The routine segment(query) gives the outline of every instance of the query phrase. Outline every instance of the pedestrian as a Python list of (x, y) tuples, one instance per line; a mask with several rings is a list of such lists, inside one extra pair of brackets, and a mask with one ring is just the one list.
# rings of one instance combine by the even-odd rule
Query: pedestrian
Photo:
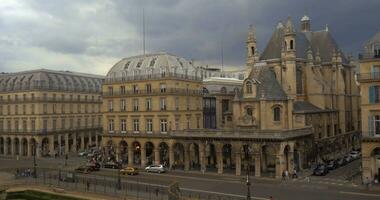
[(283, 171), (282, 174), (282, 180), (285, 180), (285, 171)]
[(285, 170), (285, 179), (288, 179), (289, 178), (289, 174), (288, 170)]
[(369, 189), (370, 183), (370, 181), (368, 177), (366, 177), (366, 183), (365, 181), (366, 189)]
[(270, 195), (269, 200), (274, 200), (272, 196), (271, 197)]
[(298, 178), (296, 169), (294, 167), (293, 175), (293, 179), (296, 178)]
[(88, 192), (90, 188), (90, 183), (88, 179), (86, 183), (87, 189)]

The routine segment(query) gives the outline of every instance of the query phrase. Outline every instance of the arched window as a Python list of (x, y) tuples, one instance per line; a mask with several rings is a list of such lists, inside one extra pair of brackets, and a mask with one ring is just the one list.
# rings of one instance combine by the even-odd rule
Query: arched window
[(247, 115), (252, 116), (253, 113), (252, 108), (248, 107), (247, 109), (246, 107), (246, 111)]
[(294, 46), (294, 41), (292, 40), (290, 40), (290, 50), (293, 50)]
[(246, 91), (248, 94), (252, 94), (252, 83), (251, 82), (247, 82), (246, 85)]
[(297, 94), (303, 94), (303, 83), (302, 76), (303, 76), (301, 67), (299, 65), (296, 70), (296, 90)]
[(254, 55), (255, 53), (255, 47), (251, 47), (251, 55)]
[(273, 109), (273, 120), (277, 122), (281, 120), (281, 108), (280, 107), (276, 107), (274, 108)]

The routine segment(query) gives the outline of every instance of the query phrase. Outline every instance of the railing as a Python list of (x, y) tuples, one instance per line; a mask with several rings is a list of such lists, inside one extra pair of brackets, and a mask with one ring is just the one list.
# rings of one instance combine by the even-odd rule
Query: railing
[(89, 130), (102, 129), (102, 126), (92, 126), (94, 127), (88, 126), (82, 126), (80, 127), (69, 128), (51, 129), (40, 129), (36, 130), (14, 129), (0, 129), (0, 134), (19, 134), (38, 135), (45, 135), (51, 133), (63, 132), (72, 131), (82, 131)]
[(359, 54), (359, 60), (371, 59), (375, 59), (380, 58), (380, 54), (370, 53), (363, 53)]
[(36, 102), (58, 102), (77, 103), (102, 103), (102, 100), (100, 99), (79, 99), (71, 99), (67, 98), (63, 99), (61, 98), (45, 97), (47, 98), (41, 97), (36, 97), (32, 98), (30, 97), (26, 97), (28, 98), (23, 98), (13, 99), (15, 98), (9, 99), (0, 99), (0, 103), (10, 103), (21, 102), (25, 103)]
[(103, 92), (103, 97), (114, 97), (118, 96), (123, 97), (134, 95), (169, 95), (173, 94), (192, 95), (203, 95), (203, 91), (201, 90), (186, 89), (172, 88), (166, 88), (164, 91), (160, 89), (153, 89), (148, 91), (146, 90), (136, 90), (138, 91), (130, 90), (126, 90), (125, 92), (115, 91), (111, 93), (107, 92)]
[(380, 80), (380, 72), (372, 72), (370, 73), (362, 73), (358, 74), (358, 80), (361, 81)]
[(107, 78), (106, 79), (104, 82), (105, 84), (120, 83), (128, 81), (141, 80), (163, 79), (173, 78), (174, 79), (181, 79), (198, 81), (202, 81), (202, 78), (198, 76), (185, 75), (181, 74), (173, 73), (167, 73), (163, 74), (150, 74), (138, 75), (121, 77)]
[(79, 87), (75, 88), (66, 87), (62, 85), (62, 86), (57, 87), (41, 85), (31, 85), (33, 84), (26, 85), (22, 85), (22, 86), (14, 84), (14, 85), (9, 84), (7, 85), (3, 84), (1, 85), (0, 86), (0, 92), (9, 92), (7, 91), (15, 92), (15, 91), (19, 92), (26, 91), (28, 92), (33, 90), (42, 91), (60, 91), (73, 92), (92, 93), (99, 93), (101, 92), (101, 88), (81, 88)]

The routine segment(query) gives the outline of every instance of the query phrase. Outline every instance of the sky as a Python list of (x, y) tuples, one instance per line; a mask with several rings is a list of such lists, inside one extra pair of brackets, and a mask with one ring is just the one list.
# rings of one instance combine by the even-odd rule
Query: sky
[(66, 70), (105, 75), (110, 68), (122, 58), (142, 54), (143, 50), (143, 9), (145, 14), (145, 30), (146, 52), (151, 53), (164, 51), (188, 59), (193, 59), (197, 65), (221, 66), (223, 49), (223, 66), (240, 67), (244, 66), (246, 54), (245, 43), (249, 25), (253, 25), (256, 30), (258, 48), (261, 53), (279, 21), (285, 21), (290, 15), (295, 25), (299, 29), (300, 20), (306, 13), (311, 19), (311, 30), (318, 30), (325, 29), (326, 24), (340, 47), (346, 54), (351, 53), (356, 57), (361, 50), (363, 44), (380, 30), (379, 16), (380, 0), (0, 0), (0, 72), (11, 72), (43, 68), (59, 70)]

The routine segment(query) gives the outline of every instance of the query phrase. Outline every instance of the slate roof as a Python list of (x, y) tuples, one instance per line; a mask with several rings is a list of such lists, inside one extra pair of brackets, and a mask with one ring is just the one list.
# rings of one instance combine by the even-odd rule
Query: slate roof
[[(310, 46), (312, 50), (314, 58), (316, 56), (316, 52), (319, 51), (320, 56), (322, 62), (331, 62), (332, 58), (333, 50), (339, 50), (341, 54), (343, 63), (348, 63), (348, 61), (344, 55), (339, 49), (339, 47), (329, 31), (325, 30), (320, 31), (311, 32), (296, 32), (296, 37), (295, 41), (296, 47), (296, 58), (302, 58), (307, 59), (307, 50)], [(265, 60), (272, 59), (281, 58), (281, 54), (282, 44), (284, 40), (284, 34), (285, 28), (282, 26), (278, 26), (274, 31), (266, 47), (261, 55), (260, 60)]]
[(66, 71), (59, 71), (44, 69), (37, 69), (39, 70), (34, 70), (18, 72), (14, 73), (2, 73), (0, 77), (0, 92), (13, 91), (41, 90), (75, 91), (82, 92), (90, 92), (101, 93), (101, 87), (104, 77), (102, 76), (82, 73)]
[(324, 110), (314, 105), (309, 102), (305, 101), (295, 101), (293, 104), (293, 112), (304, 113), (310, 113), (323, 112)]
[(266, 66), (256, 66), (252, 71), (249, 77), (258, 81), (257, 87), (256, 98), (257, 99), (263, 98), (267, 100), (284, 100), (288, 99), (286, 94), (283, 90), (281, 86), (278, 82), (274, 71)]

